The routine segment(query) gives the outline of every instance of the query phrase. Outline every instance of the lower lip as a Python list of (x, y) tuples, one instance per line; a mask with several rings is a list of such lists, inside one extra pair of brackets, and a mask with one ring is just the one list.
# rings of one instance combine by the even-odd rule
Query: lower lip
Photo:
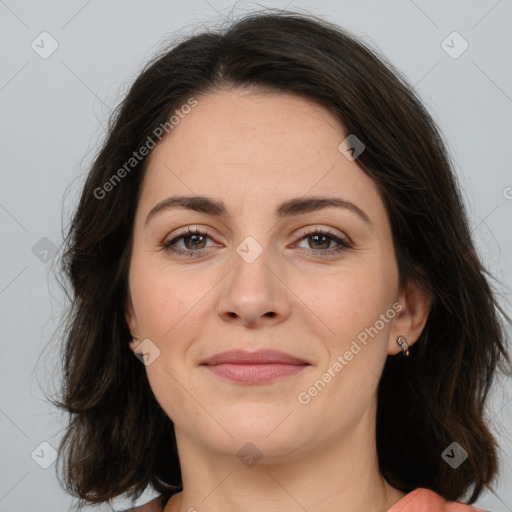
[(259, 383), (271, 381), (278, 378), (294, 375), (305, 369), (308, 365), (296, 365), (276, 363), (268, 364), (235, 364), (226, 363), (214, 365), (205, 365), (206, 368), (217, 375), (233, 381), (249, 383)]

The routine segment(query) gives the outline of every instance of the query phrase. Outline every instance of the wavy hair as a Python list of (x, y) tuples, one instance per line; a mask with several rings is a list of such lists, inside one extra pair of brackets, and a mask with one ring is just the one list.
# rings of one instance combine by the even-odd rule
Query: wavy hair
[[(411, 279), (434, 296), (427, 323), (409, 358), (388, 357), (378, 388), (377, 449), (380, 470), (389, 484), (405, 492), (424, 486), (453, 501), (472, 491), (469, 502), (473, 504), (484, 487), (490, 485), (498, 470), (497, 445), (486, 418), (485, 403), (499, 365), (510, 364), (502, 311), (474, 245), (454, 172), (438, 127), (404, 77), (384, 57), (344, 29), (314, 16), (273, 9), (247, 15), (220, 28), (189, 36), (164, 48), (146, 65), (110, 118), (107, 134), (88, 173), (66, 235), (61, 267), (73, 298), (65, 319), (61, 358), (63, 381), (59, 398), (52, 403), (68, 412), (70, 418), (58, 452), (62, 467), (61, 485), (84, 504), (102, 502), (126, 492), (137, 497), (149, 483), (162, 494), (162, 505), (182, 484), (173, 424), (156, 401), (142, 365), (129, 349), (130, 332), (125, 320), (134, 215), (148, 159), (146, 155), (127, 170), (126, 163), (188, 99), (232, 88), (254, 88), (297, 94), (330, 110), (350, 134), (355, 134), (366, 146), (356, 162), (377, 183), (390, 219), (401, 284)], [(468, 459), (455, 471), (442, 460), (441, 452), (455, 440), (468, 452)], [(111, 178), (124, 167), (126, 173), (115, 184)]]

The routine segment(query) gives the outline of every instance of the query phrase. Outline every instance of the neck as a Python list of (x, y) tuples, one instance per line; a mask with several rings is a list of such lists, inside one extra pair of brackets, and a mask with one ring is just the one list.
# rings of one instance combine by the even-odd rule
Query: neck
[(285, 461), (262, 463), (263, 459), (252, 466), (244, 466), (236, 456), (214, 453), (195, 443), (182, 432), (176, 431), (183, 482), (183, 491), (172, 497), (165, 508), (165, 512), (187, 512), (191, 511), (218, 512), (241, 510), (248, 512), (284, 512), (305, 510), (319, 512), (353, 512), (357, 511), (374, 512), (385, 512), (405, 494), (389, 485), (379, 472), (374, 430), (376, 410), (372, 407), (346, 435), (326, 440), (305, 454), (293, 457), (289, 455)]

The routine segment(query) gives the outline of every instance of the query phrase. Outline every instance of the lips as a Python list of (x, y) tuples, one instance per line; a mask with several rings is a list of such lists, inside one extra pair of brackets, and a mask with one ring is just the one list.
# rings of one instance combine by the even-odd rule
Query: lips
[(231, 350), (216, 354), (200, 363), (206, 365), (231, 364), (249, 365), (252, 364), (278, 364), (301, 365), (308, 364), (307, 362), (287, 353), (275, 350), (261, 350), (254, 352), (239, 350)]
[(257, 383), (270, 381), (280, 377), (290, 376), (298, 373), (310, 365), (308, 362), (290, 354), (275, 350), (266, 349), (253, 352), (238, 350), (233, 350), (219, 353), (201, 362), (201, 364), (218, 376), (235, 381), (249, 383)]

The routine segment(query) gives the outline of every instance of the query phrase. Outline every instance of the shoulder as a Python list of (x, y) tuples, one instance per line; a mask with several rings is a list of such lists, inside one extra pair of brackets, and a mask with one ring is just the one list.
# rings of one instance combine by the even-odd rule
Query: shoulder
[(417, 488), (402, 498), (386, 512), (486, 512), (479, 508), (459, 502), (445, 500), (442, 496), (429, 489), (423, 488)]
[(164, 506), (160, 497), (158, 497), (143, 505), (130, 509), (125, 512), (163, 512)]

